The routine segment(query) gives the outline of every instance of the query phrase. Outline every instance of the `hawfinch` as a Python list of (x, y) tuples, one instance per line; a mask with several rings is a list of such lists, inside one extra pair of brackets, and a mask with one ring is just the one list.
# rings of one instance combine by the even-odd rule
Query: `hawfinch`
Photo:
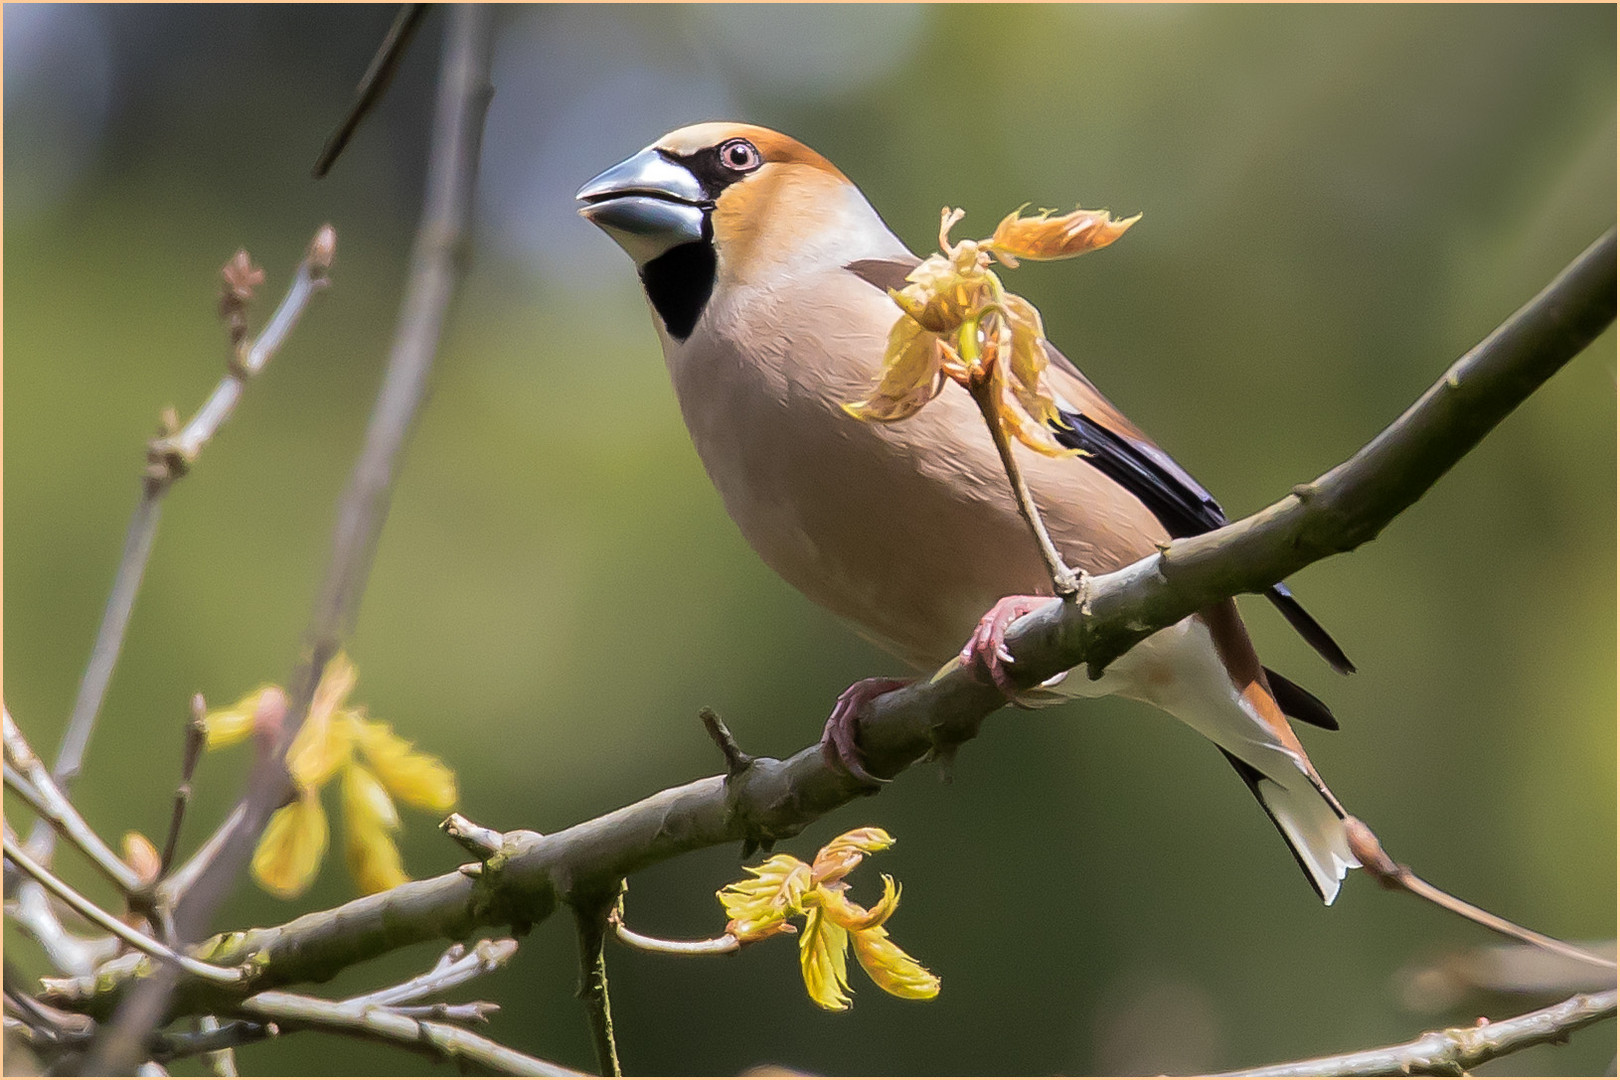
[[(870, 395), (899, 309), (889, 295), (919, 263), (847, 177), (819, 153), (778, 132), (743, 124), (707, 123), (679, 129), (591, 180), (578, 192), (582, 214), (624, 248), (636, 265), (686, 424), (708, 474), (747, 541), (787, 581), (921, 673), (960, 656), (1005, 685), (1003, 633), (1013, 620), (1052, 596), (1052, 578), (1016, 505), (991, 436), (969, 394), (950, 388), (913, 417), (893, 424), (859, 422), (841, 407)], [(1347, 840), (1343, 808), (1318, 776), (1285, 716), (1332, 729), (1337, 726), (1326, 705), (1260, 664), (1234, 603), (1228, 599), (1151, 636), (1107, 668), (1100, 679), (1066, 678), (1017, 698), (1023, 704), (1114, 694), (1152, 703), (1216, 743), (1269, 814), (1324, 903), (1331, 903), (1347, 870), (1358, 865)], [(1054, 458), (1015, 448), (1036, 503), (1067, 565), (1094, 575), (1114, 571), (1155, 552), (1157, 544), (1218, 528), (1227, 518), (1211, 495), (1105, 398), (1077, 368), (1049, 345), (1049, 381), (1065, 423), (1053, 435), (1081, 455)], [(853, 772), (864, 777), (852, 725), (866, 701), (903, 683), (872, 678), (841, 696), (825, 741)], [(1267, 598), (1338, 671), (1354, 670), (1336, 644), (1279, 583)]]

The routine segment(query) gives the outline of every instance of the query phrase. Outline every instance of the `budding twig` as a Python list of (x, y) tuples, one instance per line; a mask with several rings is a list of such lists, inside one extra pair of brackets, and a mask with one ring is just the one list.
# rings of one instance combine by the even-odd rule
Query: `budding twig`
[(459, 813), (452, 813), (441, 823), (440, 828), (462, 848), (482, 860), (486, 860), (498, 853), (505, 838), (501, 832), (477, 824)]
[[(228, 370), (207, 401), (178, 433), (167, 420), (160, 435), (150, 444), (141, 497), (130, 523), (120, 561), (97, 634), (58, 753), (53, 774), (65, 792), (77, 776), (117, 661), (156, 534), (163, 498), (176, 479), (183, 475), (234, 409), (249, 379), (258, 373), (282, 345), (312, 299), (325, 286), (335, 250), (335, 230), (324, 224), (316, 233), (284, 299), (254, 342), (234, 342)], [(37, 825), (28, 843), (48, 866), (53, 848), (52, 835), (44, 824)], [(226, 289), (233, 294), (252, 287), (249, 281), (238, 276), (234, 282), (228, 276)]]
[(192, 778), (206, 741), (206, 730), (202, 722), (207, 710), (203, 695), (199, 693), (192, 698), (192, 718), (187, 725), (182, 763), (181, 780), (176, 790), (170, 824), (161, 857), (160, 877), (166, 875), (173, 863), (184, 817), (192, 795)]

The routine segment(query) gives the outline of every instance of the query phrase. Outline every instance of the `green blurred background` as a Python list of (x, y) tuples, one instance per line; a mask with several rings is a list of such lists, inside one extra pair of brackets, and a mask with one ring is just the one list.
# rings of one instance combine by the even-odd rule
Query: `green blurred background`
[[(573, 211), (577, 185), (670, 128), (705, 118), (745, 119), (788, 130), (838, 162), (915, 250), (929, 249), (946, 202), (983, 228), (1020, 203), (1101, 205), (1145, 218), (1109, 252), (1013, 274), (1062, 347), (1240, 517), (1346, 457), (1615, 219), (1615, 11), (1598, 7), (548, 7), (501, 10), (473, 263), (395, 499), (354, 641), (359, 702), (456, 766), (474, 820), (550, 831), (717, 769), (695, 714), (714, 706), (753, 753), (787, 754), (813, 740), (838, 690), (898, 667), (772, 576), (738, 537), (688, 445), (630, 265)], [(261, 319), (318, 223), (332, 220), (340, 236), (333, 286), (174, 493), (78, 793), (93, 824), (162, 836), (191, 693), (222, 703), (290, 671), (388, 345), (419, 198), (443, 13), (432, 15), (386, 101), (324, 183), (308, 167), (393, 15), (388, 7), (5, 7), (5, 703), (39, 748), (54, 747), (91, 642), (137, 491), (143, 444), (166, 403), (188, 415), (217, 379), (226, 350), (214, 311), (217, 268), (242, 245), (270, 272)], [(1196, 1072), (1375, 1044), (1529, 1002), (1465, 1002), (1442, 1014), (1407, 1011), (1395, 979), (1401, 968), (1489, 938), (1479, 930), (1354, 878), (1332, 910), (1319, 906), (1266, 820), (1211, 746), (1146, 706), (1109, 701), (994, 717), (944, 785), (929, 767), (824, 820), (785, 848), (804, 856), (845, 827), (881, 824), (901, 841), (856, 883), (871, 898), (881, 868), (906, 885), (893, 936), (945, 979), (936, 1003), (893, 1001), (856, 975), (854, 1011), (824, 1015), (806, 1001), (788, 941), (722, 961), (611, 953), (625, 1067), (643, 1073), (731, 1073), (766, 1062), (830, 1073)], [(1304, 733), (1323, 775), (1396, 854), (1442, 886), (1544, 931), (1583, 940), (1615, 935), (1615, 339), (1611, 330), (1372, 545), (1299, 574), (1294, 586), (1362, 668), (1338, 679), (1261, 602), (1243, 602), (1266, 659), (1331, 701), (1344, 731)], [(561, 917), (535, 928), (510, 968), (466, 992), (503, 1003), (493, 1036), (579, 1068), (592, 1062), (574, 986), (573, 929)], [(719, 931), (714, 890), (739, 875), (735, 848), (683, 857), (631, 880), (632, 924), (675, 938)], [(304, 1035), (242, 1051), (244, 1071), (366, 1073), (432, 1069), (422, 1058), (335, 1039)], [(270, 924), (350, 896), (342, 864), (331, 860), (308, 897), (282, 903), (244, 884), (218, 925)], [(1499, 1064), (1495, 1072), (1596, 1072), (1612, 1067), (1613, 1026)], [(187, 839), (197, 841), (239, 793), (246, 749), (205, 760)], [(425, 815), (407, 811), (406, 865), (427, 876), (461, 861)], [(425, 967), (437, 950), (426, 946), (345, 975), (330, 992), (354, 993)], [(38, 971), (38, 954), (7, 932), (13, 958)]]

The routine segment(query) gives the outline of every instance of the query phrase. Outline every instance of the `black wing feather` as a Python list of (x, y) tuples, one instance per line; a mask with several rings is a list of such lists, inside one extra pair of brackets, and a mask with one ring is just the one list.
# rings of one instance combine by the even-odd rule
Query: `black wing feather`
[[(1173, 537), (1195, 536), (1227, 524), (1225, 512), (1209, 492), (1157, 446), (1116, 433), (1078, 411), (1059, 410), (1067, 427), (1052, 425), (1059, 443), (1087, 454), (1086, 461), (1139, 497)], [(1264, 594), (1292, 626), (1337, 672), (1350, 674), (1356, 667), (1323, 627), (1306, 612), (1286, 586), (1278, 582)]]

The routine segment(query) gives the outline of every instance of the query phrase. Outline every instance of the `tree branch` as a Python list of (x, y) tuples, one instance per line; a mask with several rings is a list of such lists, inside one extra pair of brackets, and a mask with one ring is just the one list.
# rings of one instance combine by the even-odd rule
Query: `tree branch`
[(1575, 996), (1555, 1005), (1498, 1022), (1428, 1033), (1408, 1043), (1347, 1054), (1291, 1062), (1249, 1070), (1213, 1074), (1217, 1076), (1360, 1076), (1463, 1075), (1481, 1064), (1533, 1045), (1565, 1042), (1571, 1033), (1616, 1015), (1616, 991), (1610, 990), (1595, 994)]
[[(1227, 594), (1264, 588), (1311, 562), (1370, 538), (1475, 445), (1486, 431), (1593, 340), (1613, 318), (1615, 306), (1615, 238), (1612, 230), (1574, 261), (1551, 285), (1454, 366), (1421, 400), (1356, 455), (1310, 487), (1313, 497), (1294, 497), (1206, 536), (1180, 542), (1121, 571), (1089, 580), (1084, 604), (1053, 602), (1013, 625), (1007, 638), (1022, 684), (1035, 684), (1084, 662), (1104, 663), (1129, 644)], [(696, 849), (747, 839), (788, 837), (870, 789), (824, 759), (817, 743), (784, 761), (760, 756), (734, 774), (696, 780), (556, 833), (509, 832), (482, 866), (406, 885), (276, 927), (217, 937), (205, 949), (215, 963), (258, 954), (264, 962), (253, 974), (253, 989), (328, 978), (348, 966), (418, 941), (464, 937), (480, 927), (513, 925), (520, 932), (551, 914), (559, 900), (599, 894), (640, 869)], [(974, 737), (983, 718), (1006, 703), (1004, 695), (955, 664), (934, 677), (875, 699), (862, 722), (863, 752), (878, 775), (896, 775), (929, 750)], [(51, 1002), (105, 1015), (130, 982), (105, 970), (98, 980), (60, 980), (49, 989)], [(218, 996), (195, 982), (183, 988), (175, 1011), (206, 1011)], [(1365, 506), (1346, 499), (1356, 491), (1369, 491)], [(1301, 536), (1319, 538), (1302, 552)]]
[(524, 1054), (448, 1023), (411, 1018), (386, 1007), (372, 1006), (357, 1007), (296, 994), (272, 991), (249, 997), (232, 1011), (249, 1018), (274, 1022), (283, 1032), (295, 1029), (319, 1030), (353, 1035), (421, 1053), (434, 1058), (509, 1075), (542, 1076), (576, 1076), (580, 1074), (544, 1060)]

